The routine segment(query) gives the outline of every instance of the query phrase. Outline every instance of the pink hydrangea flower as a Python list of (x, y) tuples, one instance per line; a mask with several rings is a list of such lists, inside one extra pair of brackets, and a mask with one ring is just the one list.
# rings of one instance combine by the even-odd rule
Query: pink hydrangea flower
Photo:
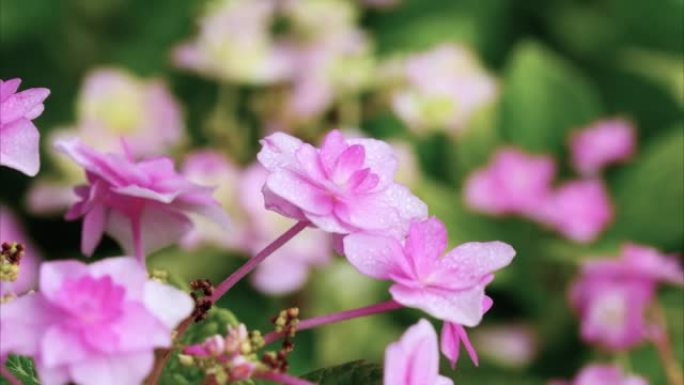
[(124, 139), (129, 152), (136, 157), (165, 154), (168, 149), (177, 144), (184, 138), (184, 123), (180, 106), (164, 82), (160, 79), (146, 80), (135, 76), (122, 69), (110, 68), (102, 68), (89, 73), (86, 77), (78, 97), (77, 108), (78, 121), (72, 136), (77, 136), (87, 144), (101, 151), (116, 151), (120, 140)]
[(476, 326), (482, 319), (485, 286), (493, 279), (493, 272), (506, 266), (512, 261), (515, 252), (510, 245), (500, 242), (490, 242), (482, 243), (474, 242), (462, 244), (442, 256), (447, 246), (447, 236), (445, 226), (435, 217), (422, 221), (412, 221), (406, 240), (403, 245), (396, 239), (388, 236), (359, 233), (352, 234), (344, 238), (344, 249), (347, 259), (362, 273), (378, 279), (388, 279), (393, 281), (390, 291), (395, 301), (405, 306), (418, 308), (441, 320), (471, 327)]
[(585, 341), (598, 344), (610, 350), (625, 350), (637, 345), (650, 338), (654, 327), (645, 319), (645, 312), (653, 300), (658, 283), (665, 282), (680, 285), (684, 285), (684, 272), (676, 257), (663, 255), (650, 248), (627, 243), (623, 248), (620, 258), (590, 260), (584, 264), (580, 278), (572, 285), (570, 298), (573, 306), (578, 312), (581, 318), (581, 336)]
[(606, 166), (614, 163), (623, 162), (631, 158), (636, 150), (636, 131), (630, 122), (620, 118), (600, 121), (572, 134), (570, 141), (570, 147), (573, 166), (580, 174), (590, 176), (596, 175)]
[[(212, 195), (230, 216), (231, 220), (231, 231), (227, 232), (207, 218), (197, 218), (193, 229), (186, 234), (181, 241), (181, 245), (188, 250), (192, 250), (204, 245), (210, 245), (230, 250), (235, 250), (249, 252), (249, 219), (242, 204), (240, 204), (241, 194), (240, 187), (243, 176), (242, 170), (222, 153), (212, 150), (199, 150), (188, 154), (183, 163), (181, 174), (190, 181), (199, 185), (216, 187)], [(249, 196), (259, 196), (258, 192), (261, 186), (249, 192)]]
[(259, 162), (270, 172), (263, 190), (267, 208), (294, 219), (310, 221), (313, 225), (327, 232), (345, 234), (360, 231), (375, 231), (400, 235), (405, 232), (410, 220), (427, 217), (427, 207), (404, 186), (393, 181), (396, 171), (397, 163), (390, 146), (384, 142), (372, 139), (345, 139), (339, 131), (335, 130), (326, 135), (320, 150), (285, 133), (276, 133), (261, 140), (262, 148), (258, 155)]
[(155, 349), (171, 347), (171, 331), (193, 310), (193, 301), (186, 293), (148, 278), (145, 269), (132, 257), (111, 258), (89, 265), (74, 260), (43, 263), (40, 270), (40, 290), (36, 294), (23, 296), (3, 305), (0, 315), (0, 357), (11, 353), (30, 356), (34, 359), (42, 385), (59, 385), (72, 382), (84, 385), (139, 385), (152, 369)]
[(7, 207), (0, 205), (0, 243), (7, 242), (15, 242), (23, 244), (25, 249), (21, 262), (18, 277), (14, 282), (0, 281), (0, 297), (8, 294), (17, 295), (23, 294), (36, 287), (38, 274), (38, 262), (42, 259), (34, 244), (29, 240), (17, 218), (13, 214)]
[(5, 81), (0, 79), (0, 164), (17, 170), (29, 176), (35, 176), (38, 172), (40, 167), (39, 148), (39, 139), (40, 135), (32, 120), (40, 116), (44, 109), (43, 102), (51, 92), (46, 88), (31, 88), (17, 93), (21, 80), (16, 78)]
[(540, 220), (556, 230), (569, 239), (584, 243), (593, 241), (610, 223), (613, 219), (614, 213), (610, 197), (603, 183), (599, 180), (592, 179), (590, 180), (577, 180), (567, 182), (557, 188), (544, 204), (540, 216)]
[(625, 375), (620, 367), (609, 365), (594, 364), (583, 368), (573, 381), (553, 381), (548, 384), (551, 385), (648, 385), (648, 382), (643, 378), (639, 376)]
[(555, 164), (552, 158), (544, 155), (535, 156), (514, 148), (504, 148), (497, 151), (489, 165), (473, 173), (467, 180), (465, 190), (465, 200), (467, 205), (475, 210), (495, 215), (525, 215), (533, 217), (550, 195), (555, 174)]
[(439, 375), (439, 357), (437, 335), (432, 325), (426, 319), (421, 319), (418, 323), (409, 328), (404, 334), (399, 341), (389, 345), (386, 350), (384, 369), (384, 385), (453, 385), (453, 381), (445, 377)]
[(535, 358), (539, 350), (538, 338), (535, 329), (529, 325), (514, 323), (487, 325), (483, 325), (473, 332), (472, 337), (473, 344), (478, 345), (478, 350), (482, 356), (486, 357), (491, 361), (503, 367), (516, 368), (523, 368), (531, 364)]
[(484, 70), (475, 56), (468, 48), (462, 46), (447, 44), (410, 57), (403, 64), (403, 76), (406, 86), (395, 91), (392, 97), (392, 107), (396, 114), (413, 130), (419, 133), (435, 129), (445, 129), (455, 132), (460, 132), (465, 128), (476, 112), (494, 101), (498, 93), (498, 87), (495, 79)]
[[(332, 257), (331, 239), (329, 234), (313, 229), (307, 228), (272, 254), (269, 258), (262, 262), (251, 276), (251, 282), (259, 290), (268, 294), (282, 295), (290, 293), (299, 289), (307, 282), (310, 270), (328, 264)], [(248, 240), (248, 250), (254, 255), (293, 225), (292, 220), (271, 211), (264, 210), (265, 203), (263, 195), (253, 193), (260, 189), (266, 181), (269, 174), (260, 164), (254, 164), (245, 170), (240, 183), (239, 194), (241, 204), (249, 220)]]
[(102, 154), (86, 146), (78, 140), (57, 142), (57, 147), (85, 169), (88, 180), (88, 184), (75, 188), (80, 200), (66, 214), (68, 220), (84, 217), (81, 245), (82, 252), (90, 256), (105, 232), (117, 240), (125, 251), (142, 259), (145, 254), (175, 242), (193, 227), (189, 216), (194, 214), (208, 217), (222, 225), (227, 225), (228, 217), (211, 195), (212, 188), (195, 185), (176, 173), (172, 159), (164, 157), (152, 158), (137, 163), (128, 158), (115, 154)]
[[(476, 351), (469, 338), (466, 330), (464, 326), (456, 323), (448, 322), (444, 322), (441, 333), (440, 343), (442, 352), (449, 360), (452, 369), (454, 369), (459, 358), (460, 354), (460, 346), (463, 345), (472, 362), (477, 366), (479, 365), (479, 359)], [(482, 306), (482, 313), (483, 315), (493, 306), (493, 300), (489, 297), (485, 296)]]

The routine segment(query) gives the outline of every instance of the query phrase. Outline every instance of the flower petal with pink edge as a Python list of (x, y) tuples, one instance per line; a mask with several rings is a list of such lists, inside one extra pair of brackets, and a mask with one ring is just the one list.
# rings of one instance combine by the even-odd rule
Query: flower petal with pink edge
[(50, 92), (48, 89), (42, 88), (31, 88), (15, 94), (2, 101), (0, 109), (0, 123), (5, 124), (24, 118), (30, 120), (36, 118), (42, 111), (42, 109), (37, 110), (36, 108), (49, 96)]
[(290, 135), (282, 133), (274, 133), (260, 141), (262, 148), (257, 156), (260, 163), (267, 169), (271, 171), (281, 168), (289, 168), (295, 165), (296, 161), (295, 154), (302, 144), (302, 141)]
[(431, 324), (426, 319), (421, 319), (418, 323), (410, 327), (403, 335), (399, 341), (388, 346), (385, 355), (384, 376), (383, 385), (420, 385), (444, 383), (451, 384), (449, 380), (445, 380), (439, 376), (439, 357), (437, 335)]
[(72, 365), (70, 370), (73, 380), (81, 385), (140, 385), (152, 369), (154, 361), (154, 353), (150, 351), (141, 353), (113, 356), (102, 356), (98, 358), (92, 358), (80, 364)]
[(316, 215), (328, 215), (332, 210), (333, 206), (333, 202), (329, 194), (327, 194), (301, 177), (291, 172), (284, 170), (270, 174), (267, 180), (266, 185), (271, 192), (283, 199), (300, 208), (306, 212)]
[(14, 94), (18, 89), (21, 83), (21, 79), (17, 78), (14, 78), (6, 81), (0, 80), (0, 102), (4, 101), (10, 96)]
[(39, 147), (39, 139), (40, 135), (37, 129), (31, 121), (22, 118), (3, 127), (0, 137), (0, 164), (17, 170), (29, 176), (35, 176), (38, 172), (40, 168)]
[(84, 217), (84, 220), (82, 226), (81, 250), (84, 255), (91, 256), (101, 239), (105, 229), (107, 215), (106, 217), (107, 211), (106, 207), (100, 204), (96, 204)]
[(471, 343), (464, 327), (458, 324), (449, 322), (444, 322), (441, 334), (441, 349), (444, 356), (448, 358), (452, 369), (454, 369), (458, 360), (460, 353), (460, 345), (463, 344), (472, 362), (477, 366), (479, 365), (479, 361), (477, 353)]
[(49, 325), (60, 317), (61, 312), (48, 303), (42, 296), (33, 294), (27, 294), (2, 305), (0, 313), (0, 357), (5, 357), (11, 352), (16, 354), (34, 356), (39, 352), (41, 340)]
[(443, 287), (460, 288), (466, 287), (470, 285), (481, 283), (492, 273), (510, 264), (515, 255), (515, 250), (509, 245), (505, 243), (497, 241), (491, 242), (471, 242), (462, 244), (448, 252), (443, 258), (439, 260), (440, 268), (431, 277)]
[(63, 385), (69, 383), (70, 377), (68, 367), (64, 366), (61, 367), (49, 368), (44, 365), (39, 361), (34, 359), (36, 365), (36, 369), (41, 385)]
[(407, 256), (411, 258), (414, 267), (416, 268), (418, 276), (423, 276), (430, 271), (444, 251), (447, 245), (447, 232), (443, 223), (436, 218), (433, 217), (423, 221), (412, 221), (410, 225), (408, 235), (405, 242), (404, 249)]
[(454, 291), (435, 288), (423, 288), (409, 287), (399, 284), (395, 284), (390, 287), (390, 292), (394, 300), (405, 306), (419, 309), (424, 311), (434, 317), (445, 321), (457, 323), (465, 326), (472, 327), (477, 326), (482, 318), (482, 303), (484, 296), (484, 288), (480, 285), (468, 290)]
[[(167, 329), (162, 317), (149, 311), (146, 307), (138, 303), (130, 303), (125, 305), (126, 307), (121, 318), (117, 320), (110, 330), (115, 335), (119, 337), (116, 346), (108, 346), (100, 342), (96, 346), (103, 352), (119, 353), (124, 352), (138, 352), (152, 348), (167, 347), (171, 345), (171, 328)], [(173, 318), (168, 316), (169, 312), (175, 312), (179, 309), (165, 310), (164, 315), (169, 318)], [(185, 294), (183, 302), (187, 302), (190, 299)], [(174, 299), (180, 299), (180, 296), (174, 296)], [(173, 303), (174, 308), (180, 304)], [(171, 286), (164, 285), (160, 285), (169, 288)], [(188, 311), (185, 317), (191, 313)], [(183, 305), (181, 302), (181, 310)]]
[(143, 300), (147, 309), (166, 325), (172, 331), (183, 319), (190, 315), (194, 307), (194, 304), (189, 296), (184, 292), (168, 285), (162, 284), (156, 281), (148, 281), (145, 285), (144, 289)]
[(388, 186), (393, 180), (398, 168), (398, 160), (391, 146), (385, 142), (375, 139), (361, 138), (352, 138), (347, 141), (350, 145), (362, 145), (365, 151), (365, 156), (364, 167), (370, 168), (372, 173), (376, 174), (379, 178), (379, 182), (375, 189), (380, 190)]
[(406, 264), (404, 254), (398, 241), (393, 238), (382, 236), (378, 236), (361, 233), (354, 233), (343, 238), (344, 253), (348, 261), (358, 270), (364, 274), (377, 279), (388, 279), (394, 275), (403, 275), (410, 270)]
[(40, 292), (49, 300), (54, 302), (57, 298), (53, 296), (59, 292), (63, 284), (65, 279), (75, 279), (88, 274), (89, 270), (86, 264), (73, 260), (66, 260), (62, 261), (55, 261), (47, 263), (43, 263), (40, 268), (40, 279), (39, 284)]
[(271, 191), (266, 184), (262, 189), (262, 193), (263, 195), (265, 208), (273, 211), (289, 218), (297, 220), (305, 220), (306, 217), (301, 209)]
[(134, 257), (110, 257), (88, 265), (88, 269), (92, 277), (96, 278), (109, 276), (113, 282), (126, 288), (125, 297), (128, 300), (142, 296), (144, 286), (148, 279), (148, 275), (146, 271)]
[(324, 138), (320, 148), (320, 158), (323, 166), (326, 172), (329, 176), (333, 174), (339, 156), (347, 149), (348, 145), (342, 133), (338, 130), (332, 130)]
[(43, 336), (41, 343), (41, 351), (39, 356), (42, 364), (49, 368), (52, 368), (74, 363), (85, 360), (97, 351), (89, 349), (82, 341), (82, 337), (78, 330), (71, 329), (65, 326), (58, 325), (48, 329)]

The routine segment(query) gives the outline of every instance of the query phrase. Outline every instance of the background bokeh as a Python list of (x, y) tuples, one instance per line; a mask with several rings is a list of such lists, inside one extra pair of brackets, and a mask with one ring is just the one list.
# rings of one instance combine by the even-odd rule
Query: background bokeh
[[(522, 336), (534, 354), (518, 363), (516, 350), (499, 349), (509, 358), (496, 356), (497, 349), (481, 348), (482, 361), (479, 369), (462, 359), (456, 371), (442, 370), (460, 384), (544, 384), (550, 378), (571, 378), (586, 362), (616, 361), (649, 379), (652, 385), (667, 384), (656, 350), (648, 344), (616, 357), (580, 342), (577, 320), (567, 302), (567, 289), (583, 258), (600, 255), (616, 255), (622, 241), (640, 242), (668, 253), (682, 253), (684, 229), (684, 2), (677, 0), (642, 1), (638, 0), (403, 0), (393, 6), (374, 8), (354, 3), (358, 26), (368, 32), (373, 60), (379, 62), (453, 41), (470, 47), (500, 84), (499, 98), (469, 121), (467, 129), (457, 137), (440, 128), (416, 135), (388, 108), (377, 107), (383, 91), (378, 85), (359, 90), (310, 122), (291, 128), (295, 135), (314, 140), (331, 128), (355, 125), (367, 135), (406, 142), (417, 155), (420, 176), (413, 189), (448, 226), (451, 245), (467, 241), (498, 239), (512, 244), (519, 254), (511, 266), (498, 274), (489, 291), (496, 305), (479, 328), (483, 337), (494, 328)], [(36, 122), (45, 139), (51, 130), (73, 124), (77, 119), (77, 96), (87, 73), (99, 67), (120, 67), (140, 77), (164, 78), (184, 111), (187, 140), (170, 153), (180, 162), (191, 148), (211, 147), (227, 153), (237, 165), (251, 164), (258, 149), (257, 139), (268, 132), (257, 108), (278, 94), (267, 86), (204, 76), (176, 68), (171, 60), (173, 48), (195, 35), (206, 1), (164, 0), (0, 0), (0, 73), (3, 79), (22, 77), (24, 87), (48, 87), (51, 91), (44, 113)], [(462, 190), (468, 174), (488, 162), (493, 150), (506, 143), (532, 152), (550, 154), (558, 161), (560, 178), (572, 176), (567, 145), (569, 132), (603, 118), (616, 116), (631, 120), (637, 129), (637, 155), (627, 164), (609, 168), (604, 176), (616, 213), (614, 221), (596, 241), (586, 244), (575, 243), (525, 219), (482, 215), (464, 206)], [(388, 298), (385, 284), (364, 278), (339, 257), (315, 270), (304, 289), (282, 297), (260, 294), (246, 280), (220, 302), (251, 327), (269, 330), (269, 317), (285, 306), (298, 305), (310, 316), (373, 303)], [(420, 316), (408, 310), (300, 333), (292, 360), (292, 372), (300, 373), (357, 359), (381, 362), (385, 346)], [(46, 259), (79, 257), (80, 222), (64, 222), (60, 215), (46, 216), (28, 212), (25, 198), (33, 180), (3, 167), (0, 171), (0, 201), (17, 213)], [(174, 247), (151, 256), (150, 264), (167, 269), (184, 280), (207, 277), (217, 282), (244, 260), (244, 254), (207, 247), (190, 252)], [(684, 358), (684, 298), (681, 288), (662, 288), (658, 296), (665, 310), (679, 363)], [(47, 154), (49, 145), (44, 139), (41, 176), (60, 170)], [(109, 240), (97, 249), (96, 258), (116, 254), (119, 248)], [(220, 108), (228, 93), (232, 106), (228, 112)], [(337, 76), (343, 79), (351, 74), (344, 69)]]

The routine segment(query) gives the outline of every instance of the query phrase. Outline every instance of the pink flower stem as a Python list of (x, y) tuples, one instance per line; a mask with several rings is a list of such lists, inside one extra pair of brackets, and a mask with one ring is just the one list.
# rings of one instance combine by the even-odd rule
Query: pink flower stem
[(263, 372), (255, 373), (254, 377), (279, 383), (285, 385), (315, 385), (314, 383), (295, 377), (289, 375), (284, 373), (270, 371), (268, 372)]
[(134, 245), (134, 250), (136, 259), (145, 267), (145, 256), (142, 243), (142, 236), (141, 232), (140, 219), (131, 219), (131, 223), (132, 237)]
[(299, 221), (279, 237), (253, 257), (251, 258), (243, 265), (229, 276), (216, 287), (211, 299), (215, 303), (238, 282), (269, 256), (281, 247), (309, 225), (309, 221)]
[(6, 367), (4, 363), (3, 362), (1, 366), (0, 364), (0, 375), (1, 375), (12, 385), (22, 385), (22, 382), (15, 377)]
[[(297, 326), (297, 330), (305, 330), (328, 324), (335, 323), (352, 319), (399, 309), (404, 306), (392, 300), (388, 301), (368, 306), (320, 316), (307, 319), (300, 321)], [(278, 332), (272, 332), (265, 335), (264, 340), (266, 344), (272, 343), (284, 335)]]

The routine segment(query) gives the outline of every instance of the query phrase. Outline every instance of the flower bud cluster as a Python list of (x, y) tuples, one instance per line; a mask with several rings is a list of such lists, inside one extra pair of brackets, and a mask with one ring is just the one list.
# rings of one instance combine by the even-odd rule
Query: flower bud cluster
[(15, 242), (3, 242), (1, 246), (0, 255), (0, 281), (8, 281), (13, 282), (18, 278), (20, 266), (20, 263), (24, 253), (24, 247), (22, 244)]
[(192, 314), (193, 319), (197, 322), (204, 320), (207, 316), (207, 313), (211, 308), (213, 304), (211, 297), (214, 291), (214, 288), (210, 281), (206, 279), (199, 279), (191, 282), (191, 287), (193, 291), (190, 294), (196, 304)]

